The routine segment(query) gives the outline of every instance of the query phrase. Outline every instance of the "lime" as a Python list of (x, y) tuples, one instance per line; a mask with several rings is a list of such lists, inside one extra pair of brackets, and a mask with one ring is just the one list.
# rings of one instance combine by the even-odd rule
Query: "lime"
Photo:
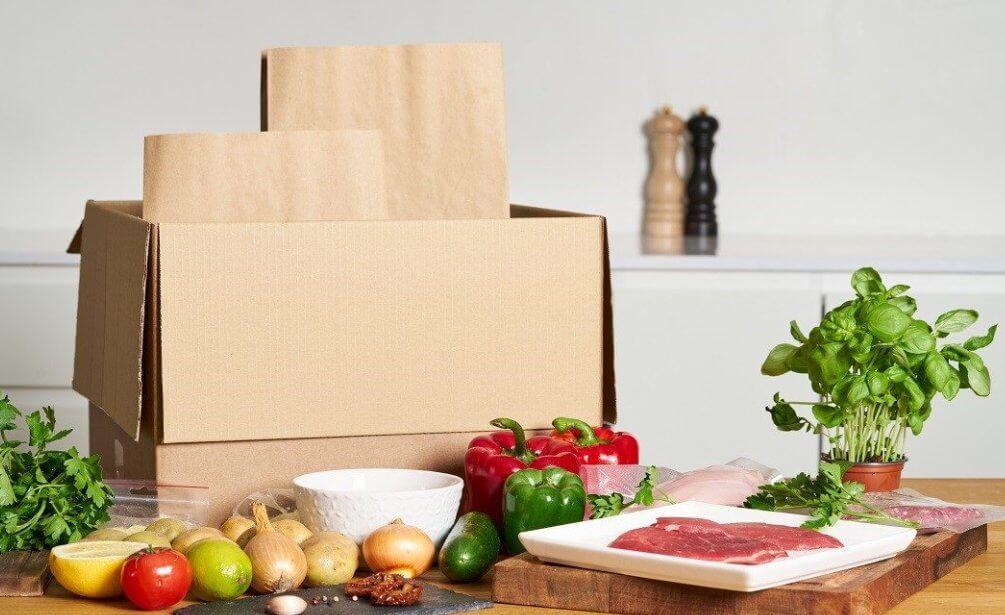
[(191, 588), (192, 596), (204, 601), (229, 600), (243, 595), (250, 585), (252, 577), (252, 566), (249, 558), (236, 543), (224, 538), (207, 538), (198, 542), (188, 549), (186, 556), (191, 566), (193, 579)]

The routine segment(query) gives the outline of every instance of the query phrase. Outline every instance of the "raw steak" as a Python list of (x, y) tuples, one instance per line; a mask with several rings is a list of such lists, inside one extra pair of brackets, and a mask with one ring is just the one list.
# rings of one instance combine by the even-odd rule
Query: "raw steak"
[(661, 517), (651, 526), (628, 531), (618, 537), (609, 546), (616, 548), (696, 559), (744, 564), (760, 564), (787, 556), (789, 551), (800, 551), (843, 546), (841, 542), (830, 536), (808, 529), (762, 523), (738, 523), (720, 524), (711, 520), (685, 517)]
[(669, 531), (663, 528), (652, 526), (631, 530), (623, 534), (609, 545), (616, 548), (695, 559), (743, 564), (760, 564), (785, 556), (785, 551), (767, 546), (761, 541), (731, 536), (725, 533), (712, 533), (681, 531)]
[(891, 506), (885, 509), (886, 513), (898, 518), (918, 522), (922, 530), (927, 529), (947, 528), (957, 523), (969, 521), (982, 517), (981, 511), (975, 508), (963, 506), (936, 506), (914, 505)]
[(750, 522), (752, 523), (732, 523), (723, 525), (730, 534), (743, 536), (749, 538), (762, 540), (771, 545), (786, 551), (800, 551), (824, 548), (838, 548), (844, 546), (841, 542), (832, 536), (816, 531), (799, 527), (784, 526), (773, 524)]

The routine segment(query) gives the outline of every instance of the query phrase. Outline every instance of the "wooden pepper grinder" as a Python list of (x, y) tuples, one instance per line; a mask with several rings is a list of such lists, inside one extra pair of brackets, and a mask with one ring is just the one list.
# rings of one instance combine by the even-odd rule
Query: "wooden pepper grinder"
[(686, 227), (686, 233), (691, 236), (712, 237), (717, 236), (717, 219), (715, 209), (715, 201), (717, 186), (711, 165), (711, 156), (714, 145), (713, 137), (719, 126), (717, 119), (707, 113), (706, 108), (702, 107), (697, 114), (691, 117), (686, 124), (691, 137), (694, 156), (692, 173), (687, 184), (688, 204)]
[(685, 210), (683, 198), (684, 192), (684, 183), (677, 170), (677, 160), (681, 136), (684, 130), (683, 120), (672, 112), (670, 106), (665, 106), (656, 112), (646, 125), (646, 133), (649, 138), (651, 161), (650, 171), (645, 183), (645, 210), (643, 224), (643, 233), (646, 238), (667, 239), (682, 237), (684, 233)]

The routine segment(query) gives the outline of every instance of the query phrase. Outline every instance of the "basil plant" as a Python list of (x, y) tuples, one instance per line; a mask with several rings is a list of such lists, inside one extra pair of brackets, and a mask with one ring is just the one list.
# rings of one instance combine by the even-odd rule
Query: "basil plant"
[[(968, 309), (955, 309), (940, 315), (932, 325), (914, 317), (917, 302), (905, 294), (910, 288), (904, 284), (887, 288), (874, 268), (862, 268), (852, 274), (851, 285), (857, 296), (825, 314), (821, 323), (805, 335), (794, 320), (789, 329), (796, 343), (782, 343), (771, 349), (760, 370), (771, 377), (790, 372), (806, 374), (814, 390), (821, 398), (817, 401), (790, 401), (775, 393), (773, 406), (767, 408), (776, 427), (783, 431), (810, 431), (827, 437), (830, 459), (854, 462), (888, 462), (902, 460), (907, 430), (919, 436), (937, 395), (952, 401), (963, 388), (983, 397), (990, 394), (990, 373), (977, 351), (993, 342), (997, 325), (992, 325), (985, 335), (973, 336), (958, 344), (945, 339), (977, 322), (978, 312)], [(810, 406), (813, 420), (798, 415), (794, 406)]]

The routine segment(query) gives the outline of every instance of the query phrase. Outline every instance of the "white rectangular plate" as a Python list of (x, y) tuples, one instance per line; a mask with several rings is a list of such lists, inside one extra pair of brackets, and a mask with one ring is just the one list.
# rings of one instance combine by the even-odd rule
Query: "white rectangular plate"
[(762, 564), (750, 565), (709, 561), (611, 548), (608, 544), (625, 531), (651, 525), (658, 517), (677, 516), (702, 518), (722, 523), (737, 522), (760, 522), (797, 527), (807, 519), (802, 515), (761, 511), (695, 502), (686, 502), (612, 517), (520, 533), (520, 540), (530, 553), (543, 561), (672, 582), (746, 592), (762, 590), (890, 558), (908, 547), (916, 534), (914, 529), (846, 521), (841, 521), (823, 531), (841, 541), (845, 547), (804, 552), (790, 552), (790, 556)]

